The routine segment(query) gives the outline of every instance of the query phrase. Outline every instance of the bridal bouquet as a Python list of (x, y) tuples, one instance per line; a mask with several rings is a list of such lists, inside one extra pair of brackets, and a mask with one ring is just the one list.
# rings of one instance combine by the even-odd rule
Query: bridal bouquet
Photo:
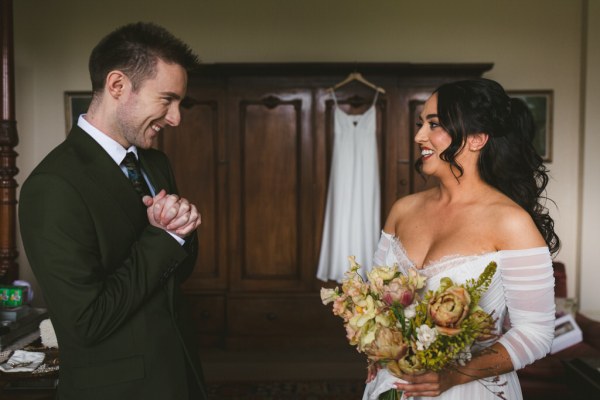
[[(356, 346), (359, 352), (366, 354), (370, 364), (379, 364), (395, 375), (422, 373), (428, 371), (438, 371), (454, 363), (463, 364), (471, 359), (470, 347), (474, 342), (487, 340), (496, 336), (493, 332), (495, 324), (493, 317), (478, 306), (479, 299), (489, 286), (496, 269), (496, 262), (491, 262), (477, 279), (472, 279), (459, 286), (447, 277), (441, 279), (439, 289), (423, 293), (426, 279), (414, 269), (410, 269), (407, 275), (400, 274), (397, 267), (377, 266), (367, 273), (368, 282), (358, 273), (360, 266), (353, 257), (349, 257), (351, 266), (347, 272), (341, 286), (334, 289), (321, 288), (321, 298), (324, 304), (333, 303), (333, 313), (342, 318), (350, 344)], [(400, 393), (393, 388), (381, 395), (379, 399), (397, 399)]]

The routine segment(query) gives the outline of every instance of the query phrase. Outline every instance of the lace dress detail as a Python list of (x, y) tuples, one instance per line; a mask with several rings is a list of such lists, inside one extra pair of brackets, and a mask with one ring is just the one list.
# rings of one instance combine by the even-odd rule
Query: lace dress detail
[[(434, 290), (438, 288), (442, 277), (448, 277), (457, 283), (463, 283), (468, 279), (478, 277), (490, 262), (494, 261), (498, 264), (498, 268), (487, 291), (480, 299), (480, 306), (488, 312), (493, 312), (497, 319), (496, 328), (498, 332), (502, 332), (502, 324), (507, 314), (509, 318), (511, 327), (498, 341), (505, 347), (510, 356), (515, 370), (509, 373), (501, 375), (498, 383), (507, 383), (503, 386), (497, 386), (490, 378), (453, 387), (434, 399), (443, 400), (484, 399), (499, 399), (494, 392), (502, 392), (506, 399), (522, 399), (520, 385), (515, 371), (523, 367), (546, 355), (550, 349), (554, 333), (555, 308), (554, 303), (554, 281), (550, 254), (547, 247), (520, 250), (506, 250), (475, 255), (450, 255), (429, 263), (418, 272), (427, 277), (426, 290)], [(383, 231), (374, 258), (374, 265), (398, 265), (399, 270), (404, 273), (410, 268), (415, 268), (415, 263), (411, 261), (399, 239)], [(494, 341), (482, 345), (490, 346)], [(428, 397), (420, 397), (414, 399), (428, 399)]]

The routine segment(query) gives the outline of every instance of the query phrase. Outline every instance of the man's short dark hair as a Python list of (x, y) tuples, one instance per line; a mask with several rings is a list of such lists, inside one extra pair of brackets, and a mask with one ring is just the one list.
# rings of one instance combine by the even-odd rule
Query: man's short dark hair
[(93, 92), (95, 94), (103, 90), (106, 78), (109, 72), (115, 70), (120, 70), (132, 81), (133, 91), (137, 90), (143, 81), (153, 76), (156, 72), (156, 66), (158, 59), (170, 64), (174, 63), (179, 65), (189, 72), (199, 66), (198, 58), (192, 51), (189, 46), (162, 27), (153, 23), (137, 22), (120, 27), (103, 38), (92, 51), (89, 61), (89, 69)]

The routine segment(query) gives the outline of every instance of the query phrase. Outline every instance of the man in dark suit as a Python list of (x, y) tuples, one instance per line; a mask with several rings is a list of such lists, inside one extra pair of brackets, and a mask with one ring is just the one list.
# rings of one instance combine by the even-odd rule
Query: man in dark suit
[(195, 334), (188, 317), (180, 285), (191, 273), (197, 254), (196, 229), (201, 222), (196, 206), (178, 195), (170, 165), (164, 154), (151, 148), (153, 140), (166, 125), (177, 126), (180, 121), (179, 105), (186, 92), (187, 72), (198, 65), (197, 58), (186, 45), (163, 28), (153, 24), (138, 23), (123, 26), (102, 39), (92, 52), (89, 65), (93, 91), (93, 98), (87, 113), (81, 116), (65, 141), (54, 149), (34, 170), (23, 185), (21, 192), (19, 218), (24, 247), (34, 273), (42, 289), (57, 336), (60, 350), (60, 372), (59, 395), (60, 400), (154, 399), (159, 400), (206, 399)]

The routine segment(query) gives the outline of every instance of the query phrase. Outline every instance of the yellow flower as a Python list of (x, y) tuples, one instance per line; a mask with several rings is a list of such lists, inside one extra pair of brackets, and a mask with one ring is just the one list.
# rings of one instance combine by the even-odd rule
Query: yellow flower
[(416, 269), (412, 268), (408, 270), (408, 284), (417, 290), (422, 288), (425, 286), (426, 278), (418, 273)]
[(322, 301), (324, 305), (326, 305), (334, 301), (339, 295), (336, 290), (332, 289), (325, 288), (321, 288), (320, 295)]
[(391, 316), (390, 313), (379, 313), (381, 314), (377, 314), (375, 318), (375, 322), (380, 325), (387, 327), (389, 327), (393, 324), (394, 320)]
[(350, 263), (350, 270), (346, 272), (346, 275), (349, 276), (355, 275), (360, 268), (360, 266), (356, 261), (356, 260), (355, 256), (349, 256), (348, 259)]
[(359, 328), (365, 324), (370, 320), (375, 318), (376, 314), (375, 302), (372, 296), (368, 294), (368, 296), (356, 304), (355, 311), (355, 315), (350, 319), (350, 323), (355, 326)]
[(390, 267), (384, 266), (377, 266), (367, 273), (368, 279), (374, 291), (377, 292), (381, 291), (384, 285), (384, 282), (392, 280), (398, 273), (397, 266)]
[(359, 350), (363, 351), (363, 349), (369, 345), (375, 340), (375, 336), (377, 329), (377, 325), (372, 321), (370, 321), (362, 327), (360, 334), (360, 341)]
[(495, 322), (490, 314), (484, 311), (481, 307), (477, 306), (468, 318), (474, 323), (474, 326), (478, 329), (478, 333), (474, 340), (481, 341), (485, 341), (493, 338), (496, 336), (493, 332), (495, 329)]

